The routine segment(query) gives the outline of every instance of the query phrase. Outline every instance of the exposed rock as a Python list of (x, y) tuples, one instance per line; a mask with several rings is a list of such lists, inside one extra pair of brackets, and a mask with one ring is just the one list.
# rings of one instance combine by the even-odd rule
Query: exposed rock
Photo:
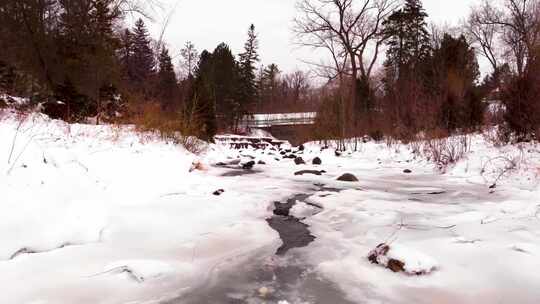
[(220, 162), (216, 163), (216, 166), (224, 166), (239, 165), (241, 161), (240, 159), (236, 159), (232, 160), (224, 162)]
[(342, 154), (343, 153), (337, 150), (335, 152), (335, 156), (338, 157), (340, 157)]
[(202, 162), (198, 161), (194, 161), (192, 164), (191, 168), (190, 168), (189, 172), (198, 171), (206, 171), (207, 169), (205, 165)]
[(304, 151), (305, 149), (304, 145), (300, 145), (298, 148), (299, 151)]
[(312, 160), (312, 164), (315, 165), (320, 165), (322, 164), (322, 160), (318, 157), (316, 157)]
[(245, 162), (242, 166), (242, 169), (247, 170), (251, 170), (254, 166), (256, 164), (255, 161), (250, 161), (246, 163)]
[(369, 261), (387, 268), (396, 273), (401, 272), (411, 275), (426, 275), (437, 269), (437, 263), (431, 258), (421, 253), (408, 248), (404, 248), (395, 244), (391, 246), (385, 243), (382, 243), (369, 253), (368, 258)]
[(215, 190), (217, 191), (213, 192), (213, 195), (218, 196), (219, 196), (225, 192), (226, 191), (222, 189), (218, 189), (220, 190)]
[(295, 154), (291, 154), (284, 157), (285, 158), (292, 159), (296, 159), (297, 156)]
[(409, 169), (405, 169), (403, 172), (406, 174), (410, 174), (413, 172)]
[(354, 174), (347, 173), (345, 174), (344, 174), (338, 178), (338, 181), (349, 182), (357, 182), (359, 181), (356, 176), (352, 175)]
[(294, 206), (295, 202), (296, 201), (289, 201), (285, 202), (287, 203), (275, 202), (274, 203), (275, 208), (273, 212), (275, 215), (282, 216), (289, 216), (290, 209)]
[(323, 170), (303, 170), (295, 173), (296, 176), (300, 175), (309, 174), (317, 175), (319, 176), (327, 172)]
[(296, 157), (294, 161), (296, 165), (298, 165), (305, 164), (305, 162), (302, 157)]
[(259, 160), (258, 163), (260, 165), (266, 165), (266, 162), (265, 162), (261, 160)]

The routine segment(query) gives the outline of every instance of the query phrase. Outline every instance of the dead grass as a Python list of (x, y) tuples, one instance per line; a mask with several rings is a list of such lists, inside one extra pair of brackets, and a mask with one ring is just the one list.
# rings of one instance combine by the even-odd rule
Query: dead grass
[(187, 150), (195, 154), (201, 154), (206, 148), (206, 144), (197, 138), (199, 130), (201, 130), (199, 121), (194, 113), (190, 111), (186, 106), (177, 111), (165, 112), (158, 103), (152, 102), (146, 102), (144, 103), (139, 103), (129, 108), (129, 123), (135, 125), (135, 129), (142, 135), (147, 134), (151, 134), (159, 136), (162, 140), (171, 141), (175, 144), (181, 145)]

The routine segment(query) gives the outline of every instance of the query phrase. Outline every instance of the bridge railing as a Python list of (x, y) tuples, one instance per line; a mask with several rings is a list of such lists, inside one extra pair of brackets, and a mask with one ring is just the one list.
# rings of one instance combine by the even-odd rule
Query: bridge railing
[(306, 112), (302, 113), (291, 113), (269, 114), (258, 114), (247, 116), (242, 121), (243, 125), (248, 127), (255, 128), (264, 128), (273, 126), (296, 125), (307, 125), (314, 124), (317, 114), (316, 112)]

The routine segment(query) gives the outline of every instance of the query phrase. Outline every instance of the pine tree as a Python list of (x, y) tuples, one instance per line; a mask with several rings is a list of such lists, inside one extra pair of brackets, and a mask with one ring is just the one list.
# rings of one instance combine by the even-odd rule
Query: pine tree
[(201, 53), (197, 69), (195, 72), (195, 82), (193, 92), (189, 106), (190, 110), (199, 119), (202, 128), (198, 136), (202, 139), (212, 141), (217, 131), (216, 105), (215, 102), (215, 90), (213, 80), (214, 76), (213, 59), (213, 54), (205, 50)]
[(154, 55), (150, 45), (150, 40), (149, 35), (143, 20), (139, 19), (135, 24), (135, 28), (133, 30), (133, 53), (131, 62), (132, 80), (136, 87), (143, 88), (143, 92), (148, 93), (147, 82), (155, 75), (155, 68)]
[(161, 100), (162, 104), (165, 109), (174, 109), (174, 99), (177, 88), (177, 81), (176, 76), (170, 55), (168, 49), (163, 47), (158, 60), (159, 69), (157, 77), (158, 79), (158, 93)]
[(106, 106), (110, 109), (118, 107), (118, 104), (113, 104), (115, 101), (116, 84), (119, 72), (117, 68), (116, 52), (120, 46), (120, 41), (116, 36), (113, 29), (114, 23), (120, 16), (120, 11), (116, 8), (110, 5), (110, 0), (95, 0), (93, 9), (90, 14), (91, 30), (91, 41), (90, 53), (87, 59), (88, 65), (89, 73), (93, 79), (92, 83), (89, 87), (93, 94), (90, 94), (96, 103), (96, 123), (100, 124), (100, 118), (104, 109), (104, 103), (107, 102)]
[(476, 84), (480, 74), (475, 51), (469, 44), (463, 35), (458, 38), (445, 34), (439, 47), (433, 51), (433, 55), (431, 68), (434, 72), (432, 83), (434, 83), (433, 94), (439, 96), (442, 102), (439, 117), (439, 123), (441, 127), (446, 129), (451, 132), (458, 128), (471, 128), (476, 126), (482, 122), (484, 110), (482, 104), (479, 89)]
[(271, 64), (263, 70), (262, 78), (262, 82), (261, 83), (263, 87), (260, 90), (263, 97), (264, 103), (268, 103), (273, 104), (276, 102), (278, 89), (278, 77), (281, 72), (276, 64)]
[(247, 114), (247, 111), (249, 104), (255, 101), (257, 92), (256, 83), (256, 78), (255, 73), (257, 68), (256, 65), (259, 61), (258, 48), (258, 43), (259, 45), (257, 34), (255, 30), (255, 26), (252, 24), (248, 31), (248, 38), (244, 46), (244, 52), (239, 55), (239, 61), (241, 88), (240, 86), (241, 106), (240, 111), (245, 112), (241, 114)]
[(423, 8), (420, 0), (406, 0), (404, 8), (396, 11), (384, 22), (384, 33), (389, 37), (388, 42), (387, 58), (385, 65), (388, 74), (387, 78), (399, 79), (406, 75), (416, 75), (422, 63), (429, 58), (431, 52), (430, 41), (430, 36), (427, 29), (427, 24), (425, 20), (428, 16)]
[(222, 43), (216, 47), (213, 53), (213, 58), (212, 63), (214, 72), (212, 81), (214, 88), (214, 93), (216, 107), (216, 111), (219, 116), (224, 118), (224, 126), (236, 129), (238, 123), (241, 119), (243, 115), (240, 102), (241, 98), (239, 94), (239, 85), (240, 75), (238, 65), (228, 45)]
[(133, 64), (132, 64), (134, 48), (133, 41), (133, 35), (129, 29), (125, 29), (125, 30), (120, 36), (120, 46), (118, 55), (119, 59), (120, 67), (122, 75), (122, 79), (129, 87), (129, 82), (134, 79), (133, 70)]

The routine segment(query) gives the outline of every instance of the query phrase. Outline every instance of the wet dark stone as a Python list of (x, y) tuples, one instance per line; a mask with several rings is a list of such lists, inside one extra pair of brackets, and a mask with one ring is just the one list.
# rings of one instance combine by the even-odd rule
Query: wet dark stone
[(238, 168), (233, 170), (232, 170), (221, 175), (223, 177), (236, 177), (240, 176), (256, 174), (261, 172), (262, 171), (252, 170), (245, 170)]
[(345, 174), (344, 174), (338, 178), (338, 181), (349, 182), (357, 182), (359, 181), (356, 176), (352, 175), (354, 174), (347, 173)]
[(305, 162), (302, 157), (296, 157), (294, 161), (296, 165), (306, 164), (305, 163)]
[(275, 207), (274, 211), (274, 215), (283, 216), (289, 216), (290, 209), (294, 206), (296, 202), (290, 200), (285, 203), (277, 202), (274, 203)]
[(322, 164), (322, 160), (318, 157), (316, 157), (312, 160), (312, 164), (315, 165), (320, 165)]
[(219, 196), (225, 192), (225, 190), (223, 189), (218, 189), (220, 190), (215, 190), (217, 191), (213, 192), (213, 195), (218, 196)]
[(300, 145), (298, 148), (299, 151), (304, 151), (305, 149), (304, 145)]
[(324, 170), (300, 170), (302, 171), (295, 172), (295, 174), (296, 176), (308, 174), (311, 174), (319, 176), (327, 172)]
[(412, 172), (413, 171), (409, 169), (405, 169), (403, 172), (406, 174), (411, 174)]
[(250, 161), (242, 165), (242, 169), (247, 170), (251, 170), (254, 166), (256, 164), (255, 161)]

